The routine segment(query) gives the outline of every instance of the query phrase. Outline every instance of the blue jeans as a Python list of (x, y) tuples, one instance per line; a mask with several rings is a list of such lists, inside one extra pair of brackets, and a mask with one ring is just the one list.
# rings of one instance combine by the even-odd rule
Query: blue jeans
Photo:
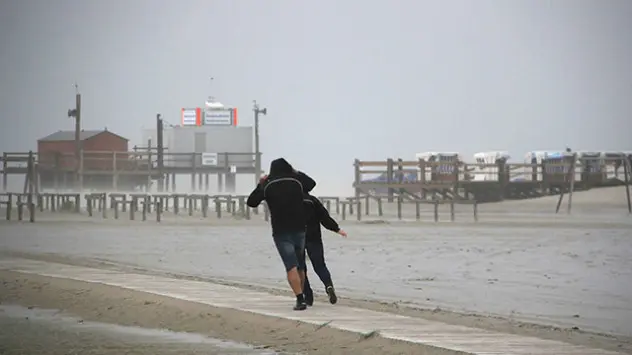
[(305, 232), (296, 232), (294, 233), (284, 233), (273, 236), (274, 242), (280, 256), (286, 268), (286, 272), (291, 270), (292, 268), (296, 267), (300, 270), (305, 270)]

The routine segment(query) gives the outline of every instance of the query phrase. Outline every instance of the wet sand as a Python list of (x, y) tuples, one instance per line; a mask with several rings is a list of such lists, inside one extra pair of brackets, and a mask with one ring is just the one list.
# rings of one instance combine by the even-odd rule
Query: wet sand
[(0, 305), (0, 353), (10, 355), (26, 354), (65, 355), (77, 354), (94, 355), (143, 354), (154, 355), (198, 354), (221, 355), (275, 355), (275, 352), (258, 350), (243, 344), (225, 342), (198, 334), (173, 332), (162, 329), (148, 329), (87, 321), (60, 311), (10, 305)]
[[(78, 317), (85, 322), (99, 322), (154, 329), (166, 329), (177, 332), (190, 332), (221, 339), (253, 344), (259, 349), (258, 353), (249, 349), (242, 350), (241, 354), (261, 354), (265, 348), (266, 352), (298, 353), (318, 355), (339, 354), (419, 354), (436, 355), (457, 353), (403, 342), (384, 339), (378, 336), (366, 338), (358, 334), (281, 319), (228, 309), (218, 308), (196, 303), (111, 286), (4, 271), (0, 271), (0, 303), (42, 309), (58, 309)], [(119, 354), (168, 354), (172, 350), (182, 351), (175, 354), (239, 354), (236, 349), (220, 351), (210, 345), (189, 343), (153, 345), (144, 348), (142, 339), (137, 336), (125, 343), (118, 337), (114, 339), (102, 333), (67, 331), (43, 327), (35, 325), (35, 332), (15, 333), (16, 329), (0, 328), (0, 338), (13, 339), (4, 348), (12, 354), (31, 354), (43, 350), (42, 354), (84, 354), (86, 349), (92, 349), (88, 354), (100, 355)], [(29, 326), (22, 323), (17, 326)]]

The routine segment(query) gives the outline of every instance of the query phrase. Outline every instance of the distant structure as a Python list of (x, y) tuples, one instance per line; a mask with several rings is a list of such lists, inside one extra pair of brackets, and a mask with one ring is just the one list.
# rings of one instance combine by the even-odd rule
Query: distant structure
[[(138, 166), (137, 162), (131, 161), (128, 155), (128, 139), (106, 129), (102, 130), (81, 130), (79, 136), (81, 147), (80, 157), (76, 157), (75, 150), (76, 144), (74, 131), (59, 131), (37, 140), (37, 169), (40, 181), (38, 186), (43, 189), (66, 189), (72, 186), (80, 186), (87, 189), (105, 188), (110, 190), (113, 186), (126, 189), (133, 189), (146, 183), (147, 179), (132, 178), (129, 174), (122, 176), (117, 172), (147, 168), (147, 162), (144, 166)], [(79, 166), (79, 174), (76, 174), (76, 166)]]
[(156, 150), (165, 152), (158, 158), (162, 163), (162, 174), (158, 186), (163, 186), (168, 190), (175, 190), (176, 176), (181, 175), (188, 175), (192, 178), (190, 185), (192, 190), (205, 191), (209, 190), (209, 175), (216, 175), (219, 190), (225, 192), (236, 192), (237, 174), (257, 174), (257, 164), (261, 154), (256, 152), (253, 146), (253, 127), (238, 126), (238, 108), (228, 107), (220, 102), (213, 96), (209, 96), (205, 101), (203, 106), (190, 108), (182, 108), (180, 114), (180, 124), (166, 128), (159, 122), (156, 129), (144, 129), (142, 133), (143, 141), (147, 143), (147, 150), (153, 150), (152, 145), (156, 145)]
[[(241, 174), (250, 174), (256, 177), (260, 172), (261, 153), (253, 147), (253, 127), (238, 126), (237, 108), (226, 106), (210, 95), (200, 107), (180, 109), (180, 124), (164, 127), (163, 118), (158, 113), (155, 128), (144, 130), (142, 134), (146, 146), (135, 146), (131, 151), (128, 139), (107, 130), (81, 130), (81, 96), (77, 91), (75, 108), (68, 111), (68, 116), (75, 119), (75, 130), (55, 132), (37, 141), (37, 152), (4, 152), (0, 160), (2, 164), (3, 190), (7, 190), (8, 175), (24, 175), (34, 182), (37, 191), (52, 189), (56, 190), (147, 191), (157, 182), (157, 192), (176, 191), (176, 175), (188, 175), (191, 179), (191, 191), (209, 191), (209, 175), (217, 175), (219, 190), (230, 193), (236, 191), (236, 175)], [(258, 124), (257, 115), (256, 110), (254, 119)], [(27, 165), (35, 169), (28, 170)]]

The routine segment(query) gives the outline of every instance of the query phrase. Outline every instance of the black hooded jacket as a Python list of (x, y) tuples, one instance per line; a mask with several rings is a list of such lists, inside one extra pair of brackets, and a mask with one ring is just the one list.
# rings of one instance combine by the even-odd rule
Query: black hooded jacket
[(322, 240), (321, 227), (320, 229), (321, 224), (327, 229), (334, 232), (340, 231), (340, 228), (338, 224), (330, 215), (319, 199), (306, 193), (304, 197), (304, 204), (307, 215), (307, 219), (306, 240), (310, 242), (318, 242)]
[(278, 235), (284, 233), (306, 232), (306, 216), (305, 209), (303, 205), (303, 196), (314, 188), (316, 183), (312, 178), (301, 172), (295, 171), (291, 165), (282, 157), (271, 162), (269, 174), (266, 180), (260, 182), (247, 199), (247, 205), (254, 208), (258, 206), (261, 202), (265, 200), (269, 208), (273, 235)]

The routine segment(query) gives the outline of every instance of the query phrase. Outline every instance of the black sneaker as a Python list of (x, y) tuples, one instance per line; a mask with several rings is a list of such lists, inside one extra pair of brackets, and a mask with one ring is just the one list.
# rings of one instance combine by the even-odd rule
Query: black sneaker
[(326, 292), (329, 298), (330, 303), (332, 304), (336, 304), (337, 302), (337, 296), (336, 294), (333, 286), (329, 286), (326, 288)]
[(307, 306), (313, 306), (314, 300), (314, 298), (313, 293), (307, 293), (305, 296), (305, 302)]
[(302, 311), (307, 309), (307, 303), (306, 305), (305, 301), (299, 301), (297, 300), (296, 304), (293, 309), (293, 310), (298, 311)]

